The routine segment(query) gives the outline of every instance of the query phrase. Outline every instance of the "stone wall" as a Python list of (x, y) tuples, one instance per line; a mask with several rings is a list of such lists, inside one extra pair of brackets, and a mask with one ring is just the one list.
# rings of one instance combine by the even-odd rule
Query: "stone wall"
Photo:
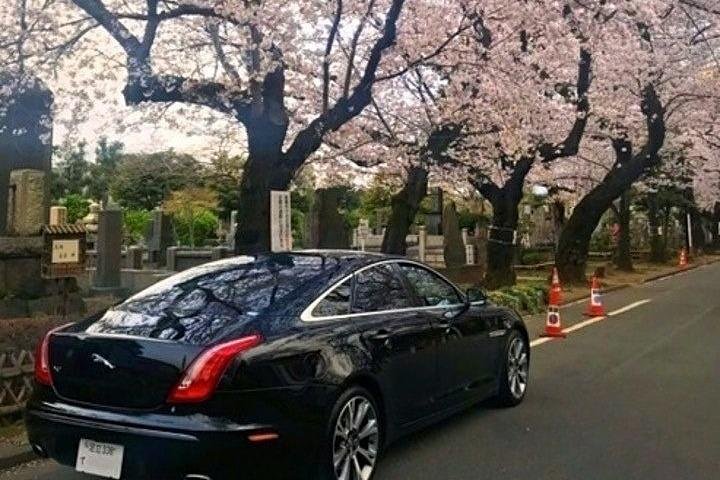
[(40, 296), (44, 293), (45, 283), (40, 277), (40, 259), (43, 246), (42, 237), (0, 237), (0, 298), (10, 295), (15, 295), (19, 292), (23, 292), (26, 296), (33, 297)]

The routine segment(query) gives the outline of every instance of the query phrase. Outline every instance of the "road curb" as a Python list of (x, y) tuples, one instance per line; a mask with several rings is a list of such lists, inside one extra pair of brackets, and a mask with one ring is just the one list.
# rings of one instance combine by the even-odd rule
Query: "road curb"
[(13, 468), (35, 460), (37, 457), (29, 445), (4, 445), (0, 444), (0, 471)]
[(714, 259), (707, 262), (699, 264), (692, 264), (685, 268), (686, 269), (677, 270), (654, 276), (643, 280), (642, 284), (646, 284), (655, 281), (677, 275), (700, 268), (706, 266), (712, 265), (720, 262), (720, 259)]
[[(690, 264), (687, 268), (668, 272), (644, 279), (639, 284), (625, 284), (617, 285), (603, 289), (601, 293), (605, 294), (610, 293), (640, 285), (642, 285), (662, 279), (671, 277), (706, 266), (712, 265), (720, 262), (720, 257), (700, 264)], [(565, 303), (561, 303), (561, 307), (565, 307), (573, 305), (589, 299), (591, 295), (586, 295), (584, 296)]]

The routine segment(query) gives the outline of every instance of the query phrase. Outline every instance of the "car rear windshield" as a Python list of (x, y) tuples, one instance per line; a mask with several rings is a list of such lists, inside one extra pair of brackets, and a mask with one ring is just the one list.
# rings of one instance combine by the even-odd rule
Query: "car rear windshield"
[(288, 254), (277, 254), (257, 259), (250, 257), (240, 257), (230, 260), (194, 268), (162, 281), (113, 308), (87, 329), (87, 333), (129, 335), (139, 337), (162, 339), (197, 345), (206, 345), (221, 337), (229, 330), (239, 327), (273, 308), (278, 306), (295, 292), (337, 267), (337, 261), (319, 256)]

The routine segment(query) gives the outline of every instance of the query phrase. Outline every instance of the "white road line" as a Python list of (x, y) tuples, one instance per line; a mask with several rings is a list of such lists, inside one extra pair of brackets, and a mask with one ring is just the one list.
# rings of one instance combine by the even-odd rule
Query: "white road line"
[(552, 340), (552, 338), (546, 337), (541, 337), (530, 342), (530, 346), (533, 347), (539, 346)]
[(571, 333), (576, 331), (587, 327), (596, 323), (598, 323), (606, 319), (608, 317), (594, 317), (574, 325), (568, 328), (563, 330), (564, 333)]
[(608, 316), (614, 316), (622, 314), (646, 304), (650, 303), (653, 300), (649, 299), (645, 299), (634, 303), (609, 313)]
[[(646, 299), (634, 303), (609, 313), (608, 316), (591, 318), (563, 330), (564, 333), (568, 334), (582, 329), (605, 320), (609, 317), (616, 316), (622, 314), (646, 304), (650, 303), (652, 299)], [(542, 337), (531, 341), (530, 346), (535, 347), (551, 341), (554, 339), (552, 338), (546, 337)]]

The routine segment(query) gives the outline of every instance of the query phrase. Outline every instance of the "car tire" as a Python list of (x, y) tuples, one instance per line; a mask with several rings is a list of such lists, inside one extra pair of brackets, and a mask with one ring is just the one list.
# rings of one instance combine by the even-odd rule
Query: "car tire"
[(500, 378), (498, 394), (496, 398), (498, 406), (503, 407), (513, 407), (519, 405), (525, 397), (527, 391), (529, 376), (529, 345), (525, 336), (521, 334), (518, 330), (512, 330), (509, 335), (503, 353), (502, 367)]
[[(320, 449), (319, 474), (316, 478), (323, 480), (372, 480), (377, 468), (383, 442), (383, 425), (377, 401), (369, 391), (359, 386), (353, 386), (344, 391), (336, 401), (329, 418), (324, 440)], [(360, 476), (355, 472), (361, 471)]]

